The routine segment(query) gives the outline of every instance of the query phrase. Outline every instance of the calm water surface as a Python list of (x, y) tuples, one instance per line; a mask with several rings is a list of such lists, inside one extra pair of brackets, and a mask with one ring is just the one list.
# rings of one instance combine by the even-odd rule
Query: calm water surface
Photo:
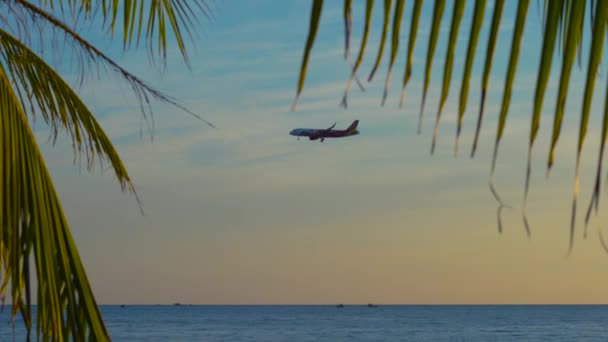
[[(367, 341), (608, 341), (608, 306), (397, 306), (382, 306), (375, 308), (346, 305), (343, 309), (330, 306), (149, 306), (101, 306), (102, 313), (114, 341)], [(0, 341), (23, 341), (25, 336), (23, 325), (18, 321), (14, 330), (8, 323), (8, 312), (11, 307), (5, 307), (4, 312), (0, 313)]]

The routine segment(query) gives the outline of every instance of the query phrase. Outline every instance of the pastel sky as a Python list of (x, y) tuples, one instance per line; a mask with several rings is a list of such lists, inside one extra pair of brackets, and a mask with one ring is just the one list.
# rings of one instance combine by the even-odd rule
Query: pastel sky
[[(521, 210), (531, 110), (542, 35), (541, 16), (536, 0), (531, 2), (509, 117), (499, 157), (496, 176), (498, 191), (514, 209), (504, 211), (504, 233), (497, 233), (496, 205), (487, 184), (516, 3), (507, 1), (496, 52), (480, 146), (476, 158), (468, 158), (479, 104), (481, 74), (492, 10), (489, 2), (474, 68), (459, 157), (453, 158), (456, 112), (473, 2), (468, 1), (456, 52), (451, 91), (445, 107), (436, 154), (429, 153), (441, 84), (452, 4), (449, 0), (437, 48), (421, 136), (416, 134), (426, 54), (432, 14), (432, 1), (425, 2), (414, 57), (414, 70), (403, 109), (398, 107), (413, 1), (407, 1), (395, 71), (386, 106), (379, 106), (387, 69), (386, 57), (364, 93), (353, 87), (347, 111), (338, 105), (350, 70), (343, 58), (342, 8), (339, 1), (327, 1), (310, 63), (306, 86), (296, 112), (290, 112), (309, 22), (310, 1), (213, 1), (214, 20), (203, 20), (200, 37), (190, 46), (191, 70), (186, 69), (171, 40), (167, 71), (149, 65), (145, 49), (121, 52), (119, 40), (111, 41), (91, 30), (83, 33), (130, 70), (216, 125), (215, 129), (168, 105), (154, 104), (153, 142), (126, 84), (110, 73), (86, 81), (80, 90), (116, 146), (135, 183), (146, 214), (142, 216), (132, 195), (123, 194), (110, 171), (88, 173), (72, 164), (73, 152), (67, 139), (62, 139), (53, 147), (47, 143), (48, 131), (37, 125), (38, 136), (98, 301), (104, 304), (140, 303), (247, 304), (388, 303), (607, 303), (608, 259), (597, 238), (597, 224), (606, 218), (606, 209), (591, 222), (589, 238), (583, 240), (582, 219), (592, 189), (605, 88), (606, 66), (602, 64), (583, 161), (581, 205), (573, 254), (566, 259), (578, 121), (586, 68), (574, 68), (562, 136), (557, 148), (557, 160), (549, 179), (544, 178), (560, 62), (556, 61), (545, 100), (539, 139), (535, 147), (532, 182), (528, 206), (533, 238), (528, 239), (521, 221)], [(318, 142), (298, 141), (287, 133), (295, 127), (346, 127), (355, 119), (360, 119), (360, 136)], [(367, 54), (359, 75), (365, 81), (375, 58), (381, 30), (382, 3), (377, 1)], [(363, 1), (354, 6), (353, 46), (358, 48), (362, 31)], [(73, 79), (74, 71), (66, 70), (67, 79)]]

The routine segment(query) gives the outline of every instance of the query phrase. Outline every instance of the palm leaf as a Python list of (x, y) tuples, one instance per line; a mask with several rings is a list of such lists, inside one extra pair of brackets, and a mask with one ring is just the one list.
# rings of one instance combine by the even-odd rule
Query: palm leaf
[(381, 35), (379, 48), (377, 54), (376, 60), (368, 78), (368, 82), (372, 80), (382, 58), (385, 44), (386, 38), (388, 31), (388, 27), (390, 19), (390, 15), (392, 0), (384, 0), (384, 10), (383, 23), (383, 27)]
[[(526, 213), (527, 201), (530, 185), (532, 152), (539, 130), (543, 103), (551, 71), (555, 47), (557, 43), (562, 63), (549, 155), (548, 166), (549, 171), (555, 159), (554, 151), (560, 135), (572, 67), (578, 54), (579, 65), (582, 64), (583, 48), (588, 49), (590, 59), (582, 111), (580, 115), (581, 122), (578, 142), (573, 210), (571, 225), (572, 232), (578, 187), (580, 160), (590, 113), (591, 96), (595, 86), (593, 78), (602, 59), (604, 32), (608, 27), (608, 21), (605, 0), (579, 1), (567, 0), (537, 1), (538, 8), (542, 8), (542, 15), (537, 20), (542, 22), (542, 44), (536, 44), (540, 49), (540, 58), (536, 75), (535, 93), (531, 114), (529, 142), (522, 211), (526, 232), (531, 235)], [(501, 199), (493, 185), (499, 146), (505, 129), (520, 51), (530, 0), (518, 0), (518, 4), (513, 33), (510, 39), (511, 48), (504, 84), (492, 159), (489, 184), (492, 193), (498, 202), (499, 229), (501, 229), (500, 214), (502, 209), (507, 207)], [(481, 90), (480, 108), (470, 157), (475, 155), (481, 130), (489, 81), (502, 14), (506, 0), (497, 0), (494, 4), (494, 9), (490, 32), (487, 42)], [(469, 90), (470, 75), (472, 71), (479, 32), (484, 17), (485, 1), (477, 0), (472, 21), (460, 95), (455, 151), (457, 151)], [(418, 129), (420, 134), (436, 44), (443, 20), (445, 0), (435, 0), (424, 70), (424, 79)], [(431, 149), (435, 146), (443, 106), (448, 96), (455, 44), (464, 1), (454, 1), (454, 6), (441, 94)], [(419, 19), (423, 0), (415, 0), (411, 17), (408, 51), (401, 95), (400, 108), (403, 104), (406, 86), (412, 74), (412, 56), (419, 27)], [(601, 173), (606, 132), (603, 131), (595, 188), (587, 214), (586, 223), (593, 207), (597, 210), (599, 194), (599, 175)], [(582, 44), (584, 37), (585, 7), (589, 2), (592, 33), (591, 44)], [(371, 8), (368, 0), (368, 14), (365, 19), (364, 43), (371, 23)], [(380, 63), (384, 41), (383, 35), (379, 53), (374, 63), (375, 67)], [(387, 6), (383, 26), (383, 32), (387, 31)], [(359, 61), (363, 56), (364, 42), (359, 55)], [(389, 81), (392, 63), (389, 59)], [(608, 130), (608, 118), (603, 129)], [(393, 28), (398, 27), (393, 21)]]
[(29, 284), (30, 275), (29, 264), (32, 252), (39, 284), (37, 299), (37, 330), (44, 340), (108, 340), (109, 336), (98, 309), (56, 193), (22, 106), (11, 86), (9, 75), (4, 68), (0, 66), (0, 130), (4, 144), (0, 157), (0, 171), (3, 181), (0, 191), (3, 205), (0, 214), (0, 258), (4, 268), (5, 276), (12, 279), (11, 293), (14, 311), (19, 310), (25, 318), (28, 331), (31, 327), (31, 290), (28, 284), (23, 291), (24, 283)]
[(437, 137), (439, 124), (444, 104), (448, 94), (451, 81), (452, 70), (454, 55), (460, 24), (464, 10), (465, 0), (456, 0), (454, 4), (450, 33), (444, 68), (444, 74), (441, 95), (434, 128), (433, 138), (431, 146), (431, 154), (433, 154), (435, 148)]
[(314, 0), (312, 6), (310, 24), (308, 36), (299, 77), (298, 86), (296, 97), (292, 106), (292, 111), (294, 111), (298, 100), (304, 85), (304, 84), (309, 56), (312, 49), (318, 28), (319, 23), (322, 11), (323, 4), (323, 0)]
[[(572, 66), (577, 52), (576, 48), (580, 40), (582, 33), (582, 27), (579, 25), (583, 17), (585, 4), (585, 0), (570, 2), (570, 7), (574, 7), (568, 13), (564, 19), (569, 18), (567, 27), (566, 41), (564, 45), (562, 69), (560, 79), (560, 83), (555, 115), (548, 162), (548, 172), (551, 168), (554, 161), (554, 152), (561, 130), (568, 88)], [(589, 112), (588, 109), (582, 113), (584, 114)]]
[[(520, 1), (518, 5), (517, 15), (511, 48), (509, 63), (506, 77), (501, 108), (498, 123), (489, 179), (489, 185), (491, 192), (498, 203), (497, 219), (499, 226), (499, 231), (501, 231), (501, 218), (502, 208), (509, 207), (502, 199), (497, 192), (494, 182), (494, 176), (499, 146), (506, 122), (511, 95), (512, 86), (516, 71), (519, 57), (520, 47), (526, 20), (529, 5), (529, 1)], [(486, 95), (487, 80), (489, 76), (491, 58), (498, 28), (498, 24), (500, 20), (500, 16), (504, 2), (495, 4), (501, 8), (495, 8), (490, 39), (492, 50), (487, 52), (482, 89), (482, 94), (480, 111), (471, 156), (474, 156), (476, 149), (482, 121)], [(526, 217), (524, 223), (527, 235), (530, 236), (531, 232)]]
[(352, 28), (352, 0), (345, 0), (344, 5), (344, 10), (343, 17), (344, 15), (345, 35), (345, 49), (344, 56), (345, 60), (349, 60), (350, 43), (350, 39)]
[[(471, 157), (474, 157), (476, 151), (482, 123), (488, 86), (488, 82), (493, 60), (494, 52), (496, 43), (496, 39), (498, 32), (505, 2), (505, 0), (497, 0), (494, 5), (494, 9), (490, 34), (488, 40), (488, 46), (486, 52), (484, 69), (481, 87), (481, 96), (479, 112), (472, 148), (471, 153)], [(514, 47), (512, 46), (512, 52), (511, 56), (513, 56)], [(516, 47), (519, 52), (519, 42)], [(516, 57), (513, 61), (517, 61)], [(508, 64), (511, 65), (511, 60)], [(515, 35), (514, 38), (518, 38)], [(506, 117), (506, 111), (505, 113), (505, 119)], [(516, 55), (518, 56), (518, 51)], [(520, 36), (521, 32), (519, 32)]]
[(542, 52), (539, 64), (539, 71), (537, 80), (531, 125), (528, 149), (528, 155), (522, 212), (524, 223), (528, 232), (530, 231), (526, 211), (527, 200), (529, 191), (529, 185), (531, 173), (531, 164), (533, 147), (540, 124), (540, 114), (551, 68), (554, 49), (559, 23), (561, 18), (561, 9), (563, 4), (563, 0), (549, 1), (547, 19), (543, 42)]
[(383, 106), (387, 96), (391, 78), (393, 65), (396, 57), (399, 45), (400, 27), (403, 14), (405, 0), (396, 0), (395, 11), (393, 21), (391, 51), (388, 70), (383, 97), (382, 100), (382, 104)]
[(26, 98), (20, 97), (22, 109), (29, 103), (33, 106), (31, 115), (39, 112), (51, 129), (53, 138), (56, 139), (60, 126), (68, 131), (71, 136), (75, 152), (84, 152), (87, 157), (87, 168), (92, 169), (95, 154), (110, 161), (119, 182), (123, 190), (127, 188), (135, 194), (135, 190), (127, 172), (111, 142), (88, 108), (62, 78), (48, 65), (32, 51), (15, 38), (5, 31), (0, 30), (0, 56), (13, 83), (18, 85), (18, 89), (25, 93)]
[[(55, 140), (59, 130), (65, 130), (71, 136), (76, 154), (84, 153), (87, 158), (87, 166), (91, 169), (95, 158), (109, 161), (123, 190), (135, 191), (128, 174), (109, 139), (90, 111), (60, 75), (28, 46), (32, 29), (39, 29), (41, 37), (45, 35), (47, 28), (64, 36), (81, 58), (81, 69), (93, 65), (102, 65), (117, 73), (131, 85), (145, 119), (152, 98), (171, 104), (199, 117), (167, 95), (153, 88), (123, 68), (78, 34), (75, 28), (81, 15), (88, 19), (101, 2), (83, 1), (56, 1), (48, 0), (36, 5), (24, 0), (14, 0), (5, 8), (17, 24), (15, 28), (2, 21), (7, 30), (0, 28), (0, 114), (0, 140), (4, 146), (0, 152), (0, 290), (0, 298), (10, 289), (12, 301), (12, 316), (21, 313), (28, 331), (29, 341), (32, 324), (31, 260), (35, 266), (35, 275), (38, 280), (36, 330), (43, 340), (110, 340), (108, 335), (49, 174), (28, 123), (28, 116), (41, 116), (51, 129), (51, 135)], [(173, 32), (179, 48), (187, 63), (187, 57), (181, 28), (190, 36), (190, 28), (195, 24), (194, 6), (199, 6), (203, 1), (168, 0), (109, 2), (101, 0), (104, 19), (112, 18), (110, 25), (113, 30), (119, 5), (125, 5), (124, 36), (125, 47), (130, 44), (134, 34), (140, 35), (147, 2), (149, 13), (146, 32), (150, 45), (158, 38), (158, 52), (164, 64), (166, 58), (167, 34)], [(66, 24), (71, 15), (72, 27)], [(138, 9), (137, 13), (128, 9)]]
[(423, 116), (428, 86), (430, 80), (431, 72), (431, 67), (433, 59), (438, 36), (440, 31), (441, 21), (443, 14), (445, 6), (445, 0), (437, 0), (435, 2), (431, 32), (431, 34), (427, 51), (427, 52), (424, 83), (421, 107), (419, 116), (418, 131), (419, 135), (421, 133)]
[(180, 109), (205, 122), (208, 126), (215, 127), (212, 123), (202, 118), (177, 102), (174, 98), (152, 87), (142, 80), (121, 66), (80, 35), (57, 17), (41, 8), (23, 0), (16, 0), (16, 6), (10, 6), (8, 9), (18, 17), (22, 17), (24, 12), (32, 18), (44, 22), (60, 32), (72, 43), (72, 47), (79, 50), (82, 58), (92, 65), (102, 64), (122, 77), (130, 86), (140, 105), (140, 109), (144, 118), (148, 118), (150, 100), (153, 99), (170, 104)]
[(461, 132), (463, 117), (466, 109), (469, 86), (470, 76), (475, 56), (480, 30), (483, 22), (486, 2), (483, 0), (476, 0), (475, 4), (473, 20), (472, 23), (469, 38), (469, 43), (467, 51), (465, 67), (462, 80), (460, 95), (458, 119), (454, 151), (454, 155), (457, 155), (458, 151), (459, 139)]
[[(348, 81), (342, 100), (342, 104), (346, 109), (347, 105), (347, 101), (348, 93), (352, 85), (352, 81), (356, 78), (356, 73), (362, 61), (369, 34), (369, 30), (371, 25), (371, 17), (373, 9), (374, 0), (366, 0), (365, 24), (362, 41), (361, 40), (359, 52), (356, 60), (353, 66), (351, 66), (352, 70), (351, 76)], [(350, 31), (345, 33), (350, 34)]]
[[(593, 30), (592, 43), (591, 51), (594, 53), (590, 55), (582, 111), (584, 115), (590, 111), (591, 104), (597, 71), (601, 60), (601, 53), (604, 43), (605, 30), (601, 18), (601, 13), (608, 13), (608, 1), (604, 0), (598, 0), (594, 3), (597, 7), (596, 12), (600, 14), (598, 21), (596, 17), (592, 19), (593, 23)], [(591, 211), (594, 205), (596, 214), (599, 206), (599, 196), (601, 185), (601, 175), (606, 139), (608, 132), (608, 94), (607, 94), (604, 114), (601, 134), (599, 152), (596, 176), (593, 192), (586, 216), (585, 221), (585, 237), (590, 216)], [(583, 134), (579, 139), (585, 139)], [(608, 83), (606, 88), (608, 92)]]
[(418, 28), (418, 24), (422, 6), (423, 0), (415, 0), (412, 13), (411, 20), (408, 48), (406, 66), (406, 70), (404, 74), (403, 83), (400, 101), (400, 107), (402, 107), (405, 96), (405, 92), (407, 84), (411, 76), (412, 70), (412, 57), (415, 44), (416, 40), (416, 36)]
[[(110, 34), (114, 34), (121, 21), (123, 48), (131, 47), (134, 41), (137, 46), (144, 35), (151, 58), (157, 55), (164, 66), (166, 62), (166, 57), (168, 34), (172, 33), (179, 50), (187, 65), (189, 64), (184, 32), (189, 38), (191, 43), (196, 43), (194, 28), (200, 23), (201, 14), (208, 18), (213, 14), (206, 2), (202, 0), (105, 0), (98, 1), (86, 0), (78, 1), (52, 0), (41, 1), (40, 9), (47, 6), (69, 16), (65, 21), (75, 21), (80, 17), (87, 19), (94, 15), (99, 11), (104, 19), (104, 26), (109, 29)], [(24, 6), (35, 6), (26, 0), (15, 0), (16, 4)], [(122, 20), (118, 17), (122, 7)]]
[[(559, 90), (557, 101), (550, 152), (548, 163), (548, 169), (549, 171), (553, 163), (554, 157), (553, 153), (559, 136), (563, 119), (571, 69), (575, 59), (577, 51), (577, 47), (582, 33), (581, 21), (583, 17), (585, 5), (585, 1), (580, 0), (569, 3), (571, 8), (567, 16), (569, 18), (567, 26), (566, 42), (564, 50)], [(571, 221), (569, 250), (571, 250), (573, 245), (574, 231), (579, 184), (580, 158), (582, 146), (587, 126), (589, 111), (588, 109), (581, 114), (581, 123), (578, 148), (577, 150), (576, 171), (573, 200)]]

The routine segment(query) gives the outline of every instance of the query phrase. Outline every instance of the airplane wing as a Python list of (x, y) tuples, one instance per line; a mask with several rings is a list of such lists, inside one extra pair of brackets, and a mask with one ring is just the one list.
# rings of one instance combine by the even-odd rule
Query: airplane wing
[(334, 124), (325, 130), (324, 132), (328, 132), (329, 131), (335, 127), (336, 123), (334, 123)]

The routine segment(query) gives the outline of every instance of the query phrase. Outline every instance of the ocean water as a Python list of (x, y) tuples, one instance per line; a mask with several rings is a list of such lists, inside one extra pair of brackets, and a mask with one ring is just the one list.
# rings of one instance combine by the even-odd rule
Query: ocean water
[[(128, 305), (123, 308), (119, 306), (101, 306), (102, 313), (114, 341), (228, 341), (232, 342), (251, 341), (555, 341), (608, 341), (608, 306), (568, 305), (515, 305), (511, 306), (473, 305), (436, 306), (396, 305), (369, 307), (362, 305), (346, 305), (343, 309), (332, 306), (202, 306)], [(25, 336), (24, 326), (18, 321), (14, 328), (8, 324), (8, 306), (0, 315), (0, 341), (23, 341)]]

